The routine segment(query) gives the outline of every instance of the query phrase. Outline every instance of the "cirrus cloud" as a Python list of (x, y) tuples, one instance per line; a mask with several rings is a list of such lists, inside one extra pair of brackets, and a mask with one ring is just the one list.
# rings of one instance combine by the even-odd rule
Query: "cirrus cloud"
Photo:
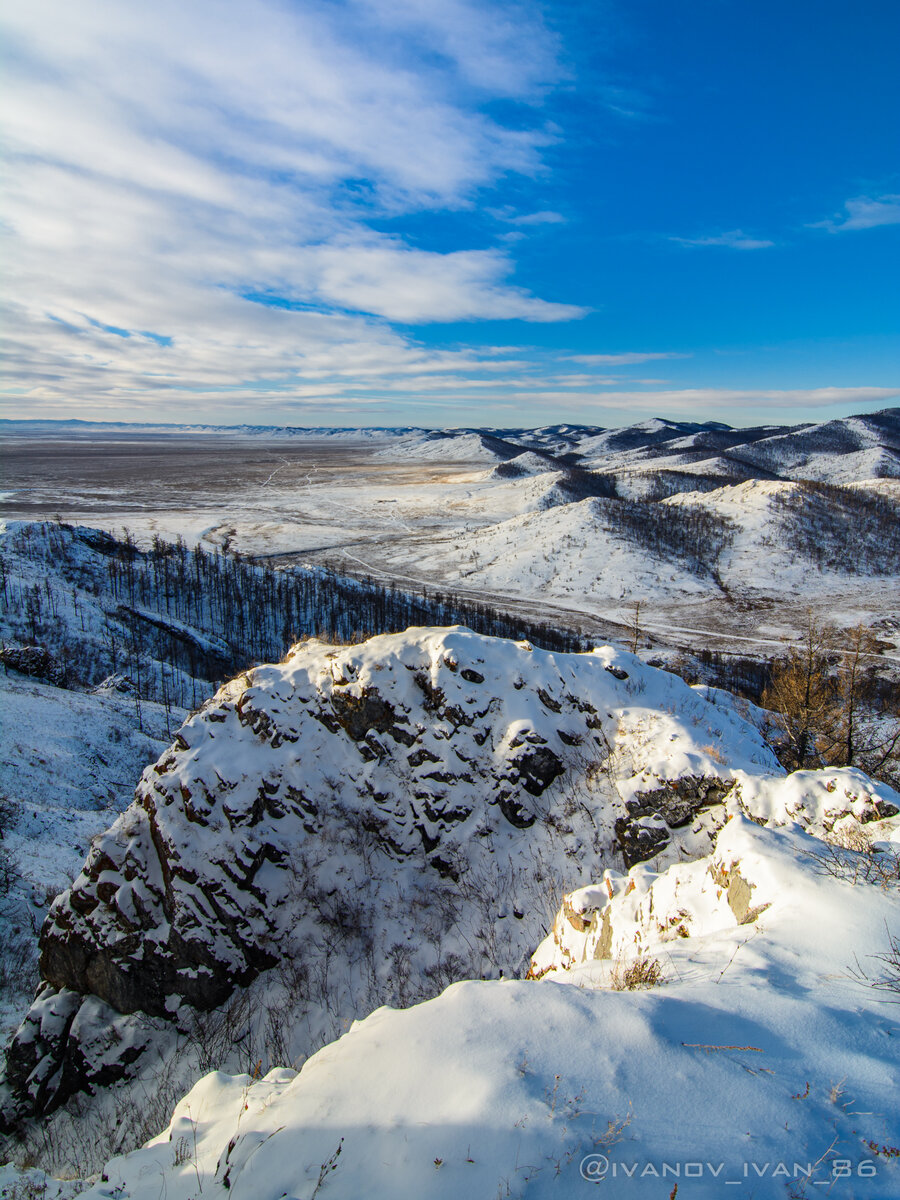
[[(551, 138), (531, 104), (562, 77), (554, 39), (527, 1), (486, 6), (465, 0), (434, 6), (419, 0), (295, 0), (139, 4), (134, 0), (37, 0), (7, 9), (2, 23), (8, 58), (4, 134), (9, 177), (3, 229), (7, 283), (3, 327), (13, 402), (19, 407), (91, 402), (111, 409), (162, 395), (206, 395), (227, 383), (254, 397), (354, 363), (359, 371), (446, 369), (454, 353), (428, 351), (389, 325), (464, 320), (560, 321), (579, 317), (584, 309), (538, 298), (513, 282), (514, 262), (507, 250), (461, 247), (437, 252), (376, 229), (374, 223), (432, 210), (463, 209), (509, 174), (535, 175)], [(511, 120), (489, 115), (487, 102), (499, 98), (516, 109)]]
[(740, 250), (754, 250), (773, 247), (775, 243), (770, 240), (755, 238), (746, 234), (741, 229), (737, 229), (715, 235), (703, 236), (691, 238), (673, 236), (668, 239), (686, 247), (724, 247)]
[(900, 194), (886, 194), (875, 198), (860, 196), (847, 200), (844, 206), (844, 213), (823, 221), (814, 223), (810, 228), (825, 228), (832, 232), (838, 232), (873, 228), (883, 226), (900, 224)]

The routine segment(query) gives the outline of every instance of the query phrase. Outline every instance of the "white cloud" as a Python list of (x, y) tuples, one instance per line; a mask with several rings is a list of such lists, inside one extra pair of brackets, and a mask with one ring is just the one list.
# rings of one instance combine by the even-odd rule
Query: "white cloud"
[(856, 404), (885, 405), (900, 396), (900, 387), (821, 387), (802, 389), (758, 389), (692, 388), (658, 391), (609, 391), (581, 397), (582, 404), (619, 407), (657, 413), (675, 412), (688, 416), (702, 412), (730, 413), (743, 417), (745, 411), (752, 408), (805, 409), (832, 407), (846, 408)]
[(550, 210), (542, 210), (529, 213), (519, 214), (509, 207), (505, 208), (487, 210), (497, 219), (518, 226), (534, 226), (558, 224), (566, 223), (566, 218), (560, 213)]
[(490, 6), (478, 0), (357, 0), (358, 6), (376, 16), (382, 25), (405, 37), (418, 36), (427, 52), (441, 54), (452, 63), (469, 83), (494, 95), (520, 96), (541, 94), (550, 79), (559, 79), (558, 40), (544, 24), (537, 4), (511, 0), (497, 0)]
[(824, 221), (815, 223), (812, 228), (825, 228), (832, 232), (866, 229), (882, 226), (900, 224), (900, 194), (888, 194), (875, 198), (860, 196), (847, 200), (844, 205), (845, 213)]
[(450, 321), (485, 318), (522, 318), (533, 321), (553, 321), (583, 316), (584, 309), (541, 301), (504, 282), (512, 266), (507, 257), (498, 251), (461, 251), (442, 255), (418, 250), (411, 250), (383, 240), (367, 244), (332, 245), (319, 248), (309, 257), (312, 270), (311, 286), (326, 300), (344, 307), (375, 313), (397, 322)]
[[(515, 262), (501, 250), (428, 251), (373, 231), (370, 220), (434, 208), (462, 208), (509, 172), (535, 173), (548, 138), (537, 117), (505, 124), (485, 113), (490, 98), (529, 102), (560, 77), (554, 40), (527, 5), (415, 0), (294, 0), (141, 4), (134, 0), (32, 0), (6, 9), (7, 66), (4, 129), (9, 179), (4, 217), (6, 311), (3, 329), (14, 393), (33, 407), (84, 402), (124, 409), (146, 396), (171, 405), (197, 389), (242, 388), (250, 399), (268, 388), (292, 388), (299, 401), (310, 378), (447, 370), (478, 355), (427, 351), (383, 324), (478, 319), (568, 320), (583, 310), (539, 299), (510, 282)], [(279, 298), (294, 307), (271, 308), (243, 297)]]
[(683, 354), (666, 352), (652, 352), (650, 353), (594, 354), (567, 356), (569, 361), (577, 362), (586, 365), (628, 365), (639, 364), (653, 360), (685, 358), (691, 356)]
[(746, 235), (743, 231), (738, 229), (715, 235), (694, 238), (670, 237), (670, 240), (684, 246), (695, 247), (724, 247), (741, 250), (754, 250), (772, 247), (775, 243), (770, 240), (759, 239)]

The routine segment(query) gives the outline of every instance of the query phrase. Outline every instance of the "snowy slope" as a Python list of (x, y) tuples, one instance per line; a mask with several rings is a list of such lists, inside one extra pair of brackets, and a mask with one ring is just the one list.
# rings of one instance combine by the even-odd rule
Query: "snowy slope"
[[(900, 917), (898, 892), (847, 877), (837, 879), (818, 868), (823, 844), (796, 830), (763, 829), (737, 815), (726, 826), (711, 857), (653, 876), (641, 869), (569, 898), (563, 943), (539, 948), (536, 960), (558, 961), (585, 947), (587, 963), (558, 966), (539, 982), (458, 983), (433, 1000), (403, 1012), (382, 1008), (307, 1061), (301, 1071), (274, 1069), (262, 1079), (213, 1073), (200, 1081), (176, 1108), (170, 1124), (147, 1148), (106, 1164), (102, 1181), (82, 1192), (84, 1199), (191, 1200), (198, 1195), (244, 1200), (329, 1195), (333, 1200), (577, 1196), (599, 1183), (613, 1196), (656, 1198), (674, 1193), (712, 1200), (732, 1193), (764, 1200), (817, 1193), (869, 1200), (897, 1195), (900, 1173), (892, 1148), (900, 1139), (896, 1084), (900, 1063), (894, 1015), (853, 971), (855, 961), (871, 970), (885, 947), (884, 926)], [(610, 910), (618, 944), (629, 960), (640, 950), (663, 955), (663, 982), (648, 991), (610, 991), (610, 960), (595, 959), (591, 933), (577, 933), (572, 920)]]
[(699, 505), (728, 519), (735, 531), (733, 541), (720, 558), (719, 569), (722, 577), (731, 589), (767, 593), (774, 590), (800, 592), (812, 586), (821, 586), (818, 580), (811, 578), (811, 564), (797, 555), (795, 546), (785, 535), (784, 518), (772, 501), (795, 490), (795, 484), (776, 481), (751, 480), (707, 492), (687, 492), (665, 499), (662, 503), (668, 506)]
[[(135, 1045), (154, 1040), (138, 1011), (166, 1020), (181, 1003), (212, 1008), (288, 954), (305, 973), (303, 1018), (290, 1058), (333, 1035), (333, 1022), (389, 1000), (404, 1002), (433, 993), (453, 978), (516, 972), (569, 880), (619, 856), (703, 851), (734, 769), (778, 771), (776, 760), (755, 728), (699, 697), (679, 679), (608, 648), (591, 655), (556, 655), (462, 630), (424, 630), (373, 638), (360, 647), (332, 648), (316, 640), (300, 644), (283, 665), (259, 668), (229, 685), (182, 729), (172, 750), (143, 775), (134, 805), (95, 843), (74, 888), (56, 901), (41, 940), (44, 990), (17, 1041), (9, 1072), (21, 1097), (46, 1108), (93, 1073), (84, 1063), (100, 1055), (108, 1068), (110, 1004)], [(687, 812), (705, 813), (693, 829), (652, 815), (670, 796), (665, 781), (688, 776)], [(81, 1013), (72, 1031), (46, 1024), (49, 1013), (75, 1010)], [(83, 1064), (67, 1076), (60, 1096), (56, 1067), (61, 1060)], [(651, 798), (632, 820), (626, 807), (639, 792)], [(342, 929), (340, 955), (333, 954), (334, 928)]]
[(667, 498), (660, 503), (670, 507), (700, 507), (728, 521), (733, 534), (718, 563), (719, 573), (730, 589), (742, 593), (816, 593), (838, 590), (848, 575), (900, 575), (900, 511), (891, 487), (876, 487), (873, 492), (859, 486), (844, 492), (825, 489), (813, 490), (805, 483), (753, 480), (704, 492), (686, 492)]
[(788, 477), (811, 479), (835, 483), (843, 483), (876, 476), (900, 477), (900, 410), (890, 409), (879, 413), (824, 422), (781, 434), (759, 441), (745, 451), (746, 459)]
[[(106, 688), (96, 693), (80, 693), (58, 688), (11, 671), (0, 676), (0, 788), (6, 820), (0, 820), (1, 848), (16, 871), (9, 887), (0, 897), (0, 1033), (5, 1041), (12, 1034), (32, 996), (37, 977), (37, 933), (54, 896), (65, 889), (78, 872), (93, 837), (103, 831), (132, 801), (135, 781), (146, 764), (159, 756), (171, 734), (163, 707), (145, 701), (139, 716), (133, 697)], [(172, 716), (176, 728), (185, 714), (177, 710)]]
[(475, 430), (440, 430), (442, 431), (415, 432), (404, 436), (377, 453), (377, 457), (400, 461), (406, 460), (436, 462), (495, 462), (514, 457), (521, 453), (522, 447), (489, 433)]
[(655, 419), (580, 440), (577, 449), (582, 464), (596, 470), (623, 471), (691, 470), (742, 478), (750, 477), (817, 480), (837, 484), (853, 483), (868, 478), (900, 476), (900, 416), (895, 408), (879, 413), (793, 427), (779, 426), (737, 430), (713, 422), (703, 425)]
[[(423, 541), (416, 548), (417, 569), (447, 581), (520, 595), (536, 594), (598, 603), (612, 599), (681, 597), (717, 593), (717, 587), (677, 563), (653, 554), (633, 542), (614, 525), (615, 503), (589, 498), (579, 502), (551, 506), (489, 526), (462, 532), (433, 544)], [(401, 562), (400, 557), (389, 554), (388, 561)]]
[[(143, 774), (133, 806), (95, 844), (73, 888), (55, 901), (41, 940), (43, 987), (7, 1058), (6, 1113), (52, 1109), (78, 1088), (103, 1086), (110, 1103), (127, 1105), (108, 1085), (134, 1075), (144, 1087), (156, 1053), (164, 1052), (186, 1085), (203, 1064), (200, 1010), (216, 1008), (212, 1027), (234, 1030), (221, 1041), (219, 1062), (294, 1062), (335, 1036), (346, 1022), (386, 1002), (404, 1004), (432, 995), (454, 979), (519, 974), (567, 889), (590, 882), (602, 868), (704, 855), (729, 810), (792, 822), (802, 812), (812, 831), (825, 833), (846, 813), (863, 822), (894, 811), (896, 796), (856, 772), (810, 773), (787, 781), (757, 727), (668, 674), (608, 647), (585, 655), (553, 654), (459, 629), (415, 629), (348, 648), (302, 642), (282, 665), (258, 668), (230, 684), (184, 726), (172, 749)], [(252, 993), (251, 1017), (228, 1017)], [(237, 1019), (247, 1040), (231, 1045)]]
[(525, 476), (539, 475), (557, 469), (553, 461), (542, 455), (531, 451), (527, 451), (513, 457), (493, 468), (490, 478), (501, 479), (510, 479)]

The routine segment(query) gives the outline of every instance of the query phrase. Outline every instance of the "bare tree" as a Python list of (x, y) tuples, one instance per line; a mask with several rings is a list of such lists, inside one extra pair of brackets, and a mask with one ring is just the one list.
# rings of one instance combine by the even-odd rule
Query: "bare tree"
[(630, 633), (629, 648), (631, 652), (636, 654), (640, 644), (640, 640), (642, 632), (641, 625), (641, 615), (643, 607), (643, 601), (639, 599), (634, 602), (632, 607), (633, 611), (630, 627)]
[(839, 696), (830, 672), (829, 653), (834, 646), (835, 634), (831, 627), (818, 622), (810, 609), (807, 614), (799, 646), (791, 647), (786, 656), (774, 664), (771, 681), (762, 696), (763, 706), (781, 714), (786, 742), (784, 756), (790, 766), (803, 768), (819, 762), (823, 753), (835, 743), (835, 732), (840, 720)]

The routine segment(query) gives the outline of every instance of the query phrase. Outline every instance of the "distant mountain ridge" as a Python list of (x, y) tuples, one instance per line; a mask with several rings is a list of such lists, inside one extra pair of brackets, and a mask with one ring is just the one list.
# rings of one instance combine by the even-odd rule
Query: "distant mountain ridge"
[(864, 478), (900, 478), (900, 407), (821, 422), (737, 428), (718, 421), (695, 422), (653, 418), (625, 427), (607, 428), (566, 423), (535, 428), (470, 427), (431, 429), (420, 427), (314, 427), (107, 422), (0, 419), (0, 432), (21, 436), (49, 436), (53, 433), (195, 435), (349, 441), (384, 444), (381, 456), (429, 460), (503, 462), (528, 451), (548, 456), (548, 469), (557, 461), (591, 470), (618, 470), (677, 469), (743, 479), (804, 479), (825, 482), (856, 482)]

